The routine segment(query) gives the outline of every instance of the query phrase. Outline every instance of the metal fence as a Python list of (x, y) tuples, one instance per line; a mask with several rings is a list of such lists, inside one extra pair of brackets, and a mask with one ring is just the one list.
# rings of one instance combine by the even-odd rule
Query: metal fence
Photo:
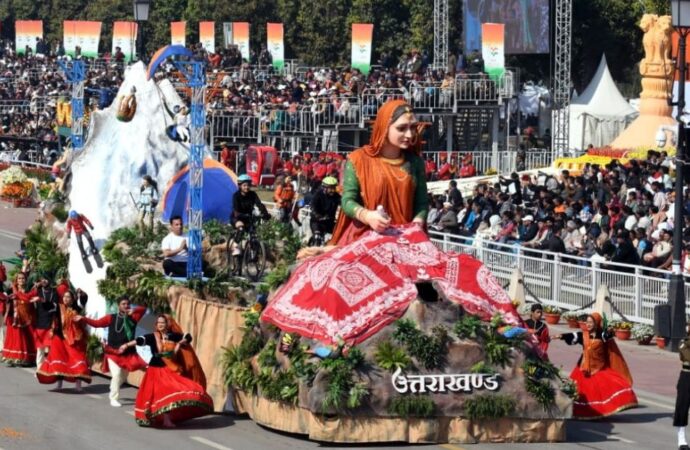
[[(636, 322), (652, 324), (654, 316), (654, 306), (667, 303), (670, 272), (646, 267), (606, 262), (596, 262), (588, 259), (525, 248), (518, 245), (500, 244), (478, 238), (470, 239), (451, 234), (431, 232), (431, 239), (440, 249), (469, 254), (484, 262), (503, 285), (507, 285), (514, 270), (519, 268), (523, 274), (528, 298), (568, 310), (577, 310), (590, 311), (592, 307), (585, 307), (595, 299), (599, 286), (606, 285), (609, 289), (613, 306), (627, 319)], [(685, 282), (686, 298), (690, 300), (690, 283)]]

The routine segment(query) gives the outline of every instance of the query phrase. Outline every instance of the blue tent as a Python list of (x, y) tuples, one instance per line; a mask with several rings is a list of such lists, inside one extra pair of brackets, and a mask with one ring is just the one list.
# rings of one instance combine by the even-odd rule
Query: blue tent
[[(203, 166), (203, 189), (202, 193), (203, 221), (214, 219), (224, 223), (229, 223), (232, 211), (232, 201), (233, 195), (238, 189), (236, 176), (233, 171), (213, 159), (205, 159)], [(162, 199), (162, 219), (167, 222), (174, 216), (181, 216), (185, 225), (187, 224), (189, 171), (188, 165), (177, 173), (168, 184)]]

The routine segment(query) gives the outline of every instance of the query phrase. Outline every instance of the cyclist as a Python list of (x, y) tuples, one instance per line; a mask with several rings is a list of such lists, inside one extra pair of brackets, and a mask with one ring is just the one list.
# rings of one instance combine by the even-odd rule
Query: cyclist
[(253, 218), (254, 208), (258, 208), (263, 219), (267, 220), (271, 217), (267, 209), (255, 192), (251, 190), (251, 185), (252, 181), (250, 175), (244, 174), (238, 177), (239, 190), (233, 194), (233, 211), (231, 221), (234, 226), (238, 228), (250, 228), (253, 224)]
[(323, 179), (321, 188), (314, 195), (311, 201), (311, 212), (310, 227), (313, 234), (319, 233), (323, 236), (328, 233), (332, 234), (335, 224), (336, 214), (341, 202), (341, 196), (336, 191), (338, 182), (333, 176), (328, 176)]

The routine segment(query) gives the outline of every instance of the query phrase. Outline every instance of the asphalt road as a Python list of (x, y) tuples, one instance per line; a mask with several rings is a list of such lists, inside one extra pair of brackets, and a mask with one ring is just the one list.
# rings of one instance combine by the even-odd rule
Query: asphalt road
[[(137, 427), (133, 417), (133, 403), (137, 389), (130, 387), (123, 388), (123, 408), (111, 408), (107, 401), (108, 379), (96, 376), (92, 384), (80, 395), (67, 387), (59, 392), (49, 391), (50, 387), (39, 385), (33, 375), (33, 369), (10, 368), (0, 365), (0, 449), (59, 449), (90, 450), (95, 448), (112, 449), (226, 449), (239, 450), (335, 448), (438, 449), (454, 450), (465, 449), (589, 449), (675, 449), (675, 432), (671, 423), (674, 398), (638, 390), (641, 406), (637, 409), (626, 411), (604, 421), (581, 422), (573, 421), (568, 423), (567, 442), (555, 444), (523, 444), (431, 445), (421, 446), (395, 445), (375, 446), (323, 444), (309, 441), (303, 437), (281, 433), (260, 427), (246, 417), (229, 415), (208, 416), (191, 421), (173, 430), (160, 430)], [(19, 244), (19, 232), (32, 221), (34, 216), (25, 212), (13, 214), (13, 210), (0, 206), (0, 252), (0, 258), (12, 256)], [(651, 373), (659, 369), (652, 362), (647, 370)]]

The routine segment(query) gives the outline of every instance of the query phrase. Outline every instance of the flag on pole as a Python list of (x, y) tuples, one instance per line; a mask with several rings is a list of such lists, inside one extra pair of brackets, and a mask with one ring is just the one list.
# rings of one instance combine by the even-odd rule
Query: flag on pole
[(267, 47), (272, 57), (272, 65), (277, 70), (282, 70), (284, 67), (284, 31), (282, 23), (267, 23)]
[(115, 55), (117, 46), (124, 53), (126, 62), (129, 62), (136, 58), (136, 44), (138, 29), (138, 24), (135, 22), (116, 21), (113, 25), (112, 55)]
[(215, 22), (211, 21), (204, 22), (199, 22), (199, 39), (203, 46), (205, 50), (209, 53), (215, 53)]
[(42, 21), (21, 21), (19, 20), (15, 22), (16, 38), (16, 54), (24, 54), (27, 46), (31, 48), (33, 53), (36, 54), (36, 40), (43, 37), (43, 26)]
[(186, 46), (186, 21), (180, 21), (178, 22), (171, 22), (170, 26), (171, 28), (171, 45), (177, 45)]
[(232, 26), (233, 40), (232, 38), (234, 44), (237, 45), (242, 55), (242, 58), (248, 61), (250, 60), (249, 34), (250, 30), (250, 24), (247, 22), (233, 22)]
[(98, 49), (102, 23), (97, 21), (63, 21), (64, 43), (65, 53), (74, 57), (78, 46), (81, 50), (81, 56), (95, 58), (98, 56)]
[(497, 81), (501, 78), (505, 70), (504, 24), (494, 23), (482, 23), (482, 57), (484, 61), (484, 66), (486, 72), (492, 80)]

